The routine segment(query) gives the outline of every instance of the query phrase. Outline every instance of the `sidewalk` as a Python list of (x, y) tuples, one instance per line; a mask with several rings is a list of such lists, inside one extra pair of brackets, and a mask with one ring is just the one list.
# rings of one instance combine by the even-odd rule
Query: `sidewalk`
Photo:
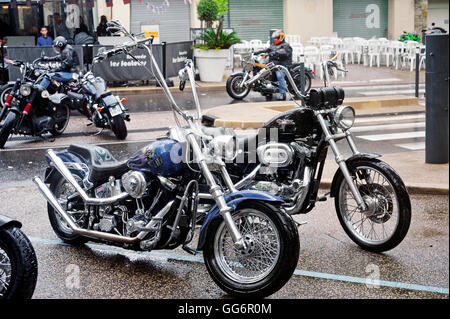
[[(389, 67), (370, 67), (359, 64), (350, 64), (346, 66), (349, 71), (344, 78), (339, 74), (337, 79), (333, 76), (331, 79), (332, 85), (345, 87), (347, 86), (370, 85), (408, 84), (415, 84), (415, 73), (408, 70), (396, 70)], [(109, 88), (115, 94), (123, 95), (126, 94), (132, 94), (148, 92), (162, 92), (162, 88), (157, 86), (150, 86), (113, 87)], [(223, 82), (197, 82), (199, 86), (197, 89), (199, 92), (204, 91), (224, 90), (226, 85), (226, 80), (233, 71), (226, 70)], [(323, 87), (323, 82), (319, 77), (319, 72), (317, 69), (316, 78), (312, 82), (312, 87)], [(169, 88), (172, 91), (178, 91), (179, 80), (177, 76), (170, 79), (174, 82), (174, 87)], [(419, 83), (425, 83), (425, 71), (421, 70), (419, 77)], [(185, 91), (190, 92), (191, 88), (190, 83), (187, 81)], [(241, 68), (235, 68), (234, 72), (239, 72)]]

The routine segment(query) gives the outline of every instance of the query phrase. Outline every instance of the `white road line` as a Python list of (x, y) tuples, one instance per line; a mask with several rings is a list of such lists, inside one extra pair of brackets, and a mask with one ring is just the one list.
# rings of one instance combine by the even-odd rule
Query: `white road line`
[(406, 120), (421, 119), (425, 119), (425, 114), (417, 114), (413, 115), (402, 115), (396, 116), (378, 117), (360, 118), (356, 118), (355, 123), (363, 123), (376, 122), (397, 121)]
[[(407, 94), (414, 94), (416, 90), (412, 89), (408, 89), (406, 90), (384, 90), (369, 92), (358, 92), (361, 94), (367, 96), (388, 95)], [(423, 94), (425, 91), (426, 90), (420, 89), (419, 90), (419, 94)]]
[(419, 142), (415, 143), (411, 143), (399, 144), (394, 145), (396, 146), (407, 149), (412, 150), (421, 150), (425, 149), (425, 142)]
[(365, 132), (385, 130), (407, 129), (424, 128), (426, 123), (422, 122), (417, 122), (415, 123), (405, 123), (395, 124), (377, 125), (363, 126), (359, 126), (351, 128), (351, 132), (355, 133), (358, 132)]
[(425, 131), (420, 131), (416, 132), (395, 133), (387, 134), (382, 134), (370, 135), (356, 136), (359, 138), (371, 141), (395, 140), (400, 139), (414, 138), (418, 138), (425, 137)]

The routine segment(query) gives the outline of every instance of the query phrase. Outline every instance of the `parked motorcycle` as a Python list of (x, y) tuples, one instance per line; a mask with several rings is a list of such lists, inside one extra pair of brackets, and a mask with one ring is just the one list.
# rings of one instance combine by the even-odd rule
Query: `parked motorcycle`
[[(65, 94), (59, 93), (51, 94), (39, 84), (46, 77), (50, 83), (50, 87), (54, 85), (60, 85), (56, 79), (50, 78), (48, 71), (39, 73), (34, 81), (17, 79), (14, 85), (6, 98), (4, 105), (0, 113), (0, 122), (2, 125), (0, 129), (0, 148), (3, 148), (7, 140), (11, 134), (19, 134), (37, 136), (41, 136), (46, 133), (50, 133), (54, 136), (58, 136), (62, 134), (66, 128), (70, 117), (69, 100)], [(4, 121), (2, 124), (3, 117)]]
[[(115, 33), (122, 32), (133, 41), (102, 53), (105, 58), (121, 53), (126, 53), (133, 57), (132, 50), (138, 47), (145, 48), (151, 58), (152, 70), (142, 66), (154, 75), (168, 98), (178, 123), (180, 117), (188, 124), (170, 128), (168, 138), (160, 139), (143, 148), (126, 161), (117, 162), (107, 149), (94, 146), (71, 145), (68, 149), (58, 153), (48, 149), (47, 156), (49, 163), (43, 182), (38, 176), (33, 179), (48, 202), (48, 211), (50, 222), (56, 234), (65, 242), (74, 243), (96, 240), (134, 250), (173, 249), (180, 246), (191, 254), (202, 250), (207, 270), (218, 286), (231, 295), (242, 297), (263, 297), (274, 293), (284, 285), (292, 275), (298, 262), (299, 250), (299, 238), (296, 225), (291, 217), (280, 209), (283, 201), (278, 197), (257, 191), (235, 191), (225, 196), (212, 173), (215, 169), (220, 170), (222, 180), (226, 183), (231, 182), (222, 157), (214, 155), (216, 150), (221, 149), (226, 141), (221, 138), (213, 138), (201, 130), (199, 117), (183, 111), (176, 103), (153, 56), (149, 39), (140, 40), (126, 31), (118, 21), (109, 21), (108, 28)], [(193, 240), (196, 221), (199, 187), (198, 182), (201, 178), (205, 180), (215, 204), (211, 209), (200, 231), (197, 247), (193, 248), (187, 245)]]
[[(227, 93), (234, 99), (240, 100), (246, 97), (252, 89), (257, 92), (259, 92), (269, 100), (272, 99), (273, 94), (278, 92), (279, 87), (275, 72), (276, 66), (273, 62), (268, 62), (270, 57), (265, 53), (255, 54), (252, 52), (247, 56), (243, 58), (243, 71), (231, 74), (227, 81), (226, 86)], [(300, 63), (294, 63), (285, 69), (291, 74), (295, 84), (288, 82), (287, 85), (288, 91), (292, 94), (294, 94), (294, 90), (293, 85), (300, 90), (301, 88)], [(305, 83), (304, 92), (308, 92), (311, 87), (311, 82), (314, 77), (314, 72), (310, 69), (305, 67)]]
[(34, 249), (26, 235), (20, 229), (22, 225), (18, 221), (0, 214), (0, 299), (31, 299), (36, 285), (38, 270), (37, 260)]
[[(334, 73), (333, 68), (345, 72), (347, 71), (338, 67), (335, 61), (338, 55), (334, 54), (329, 60), (322, 63), (325, 88), (313, 89), (305, 97), (298, 90), (294, 89), (297, 96), (303, 100), (307, 107), (299, 106), (282, 113), (269, 121), (255, 134), (244, 138), (236, 137), (232, 129), (220, 128), (203, 128), (221, 135), (227, 135), (234, 141), (228, 147), (238, 150), (238, 155), (225, 165), (231, 179), (226, 185), (231, 192), (239, 190), (257, 190), (267, 192), (284, 200), (282, 207), (290, 215), (305, 214), (311, 211), (317, 202), (327, 200), (327, 194), (334, 198), (336, 211), (340, 222), (348, 236), (363, 249), (374, 252), (382, 252), (396, 247), (407, 234), (411, 219), (411, 205), (408, 192), (402, 180), (392, 167), (378, 159), (381, 154), (363, 153), (358, 150), (351, 131), (355, 118), (355, 111), (351, 105), (342, 105), (344, 98), (344, 89), (337, 87), (330, 87), (329, 75)], [(329, 146), (339, 167), (333, 178), (330, 192), (325, 195), (318, 195), (323, 170)], [(199, 211), (205, 213), (203, 217), (207, 219), (207, 211), (212, 204), (210, 194), (204, 192), (199, 195), (201, 199)], [(353, 154), (345, 159), (336, 142), (345, 138)], [(195, 78), (189, 77), (193, 91), (195, 96)], [(181, 82), (186, 81), (186, 75), (180, 74)], [(294, 81), (291, 76), (287, 77), (292, 86)], [(200, 109), (198, 98), (195, 98), (196, 105)]]
[(111, 129), (116, 137), (122, 140), (127, 137), (127, 127), (125, 121), (130, 121), (130, 117), (123, 104), (127, 99), (120, 99), (107, 89), (107, 83), (103, 78), (94, 76), (93, 72), (89, 71), (79, 75), (78, 80), (67, 87), (65, 91), (68, 96), (71, 100), (71, 109), (75, 109), (85, 116), (97, 127), (102, 129), (107, 128)]

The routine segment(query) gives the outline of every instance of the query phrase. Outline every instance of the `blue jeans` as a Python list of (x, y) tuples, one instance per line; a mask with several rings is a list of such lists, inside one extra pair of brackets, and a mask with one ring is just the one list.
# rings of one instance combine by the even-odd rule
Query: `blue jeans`
[[(71, 72), (59, 72), (55, 73), (49, 73), (49, 77), (59, 82), (67, 82), (73, 79), (73, 73)], [(40, 85), (46, 89), (47, 89), (50, 84), (50, 83), (49, 79), (45, 77), (41, 82)]]
[(287, 88), (285, 78), (285, 72), (282, 70), (278, 70), (274, 73), (276, 73), (276, 75), (280, 89), (279, 87), (279, 93), (284, 94), (286, 93)]

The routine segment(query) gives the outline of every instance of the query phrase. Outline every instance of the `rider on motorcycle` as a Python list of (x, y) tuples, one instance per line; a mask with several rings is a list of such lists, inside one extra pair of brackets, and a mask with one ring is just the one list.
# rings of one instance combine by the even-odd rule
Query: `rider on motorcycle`
[[(42, 61), (52, 62), (50, 61), (57, 61), (61, 62), (61, 66), (53, 70), (53, 73), (49, 74), (51, 78), (57, 81), (63, 82), (67, 82), (73, 79), (73, 73), (76, 72), (79, 65), (79, 61), (78, 56), (76, 52), (72, 46), (68, 44), (66, 39), (61, 36), (57, 36), (53, 42), (53, 47), (58, 54), (53, 57), (43, 57)], [(40, 83), (44, 88), (48, 87), (50, 83), (46, 78)]]
[[(286, 34), (281, 30), (277, 30), (272, 33), (271, 40), (271, 44), (269, 48), (256, 52), (254, 54), (266, 53), (269, 55), (270, 61), (278, 65), (288, 66), (288, 65), (292, 64), (292, 49), (290, 45), (285, 41)], [(277, 70), (276, 73), (277, 78), (280, 89), (279, 90), (280, 96), (279, 100), (286, 100), (286, 93), (287, 87), (285, 79), (285, 72), (281, 70)]]

